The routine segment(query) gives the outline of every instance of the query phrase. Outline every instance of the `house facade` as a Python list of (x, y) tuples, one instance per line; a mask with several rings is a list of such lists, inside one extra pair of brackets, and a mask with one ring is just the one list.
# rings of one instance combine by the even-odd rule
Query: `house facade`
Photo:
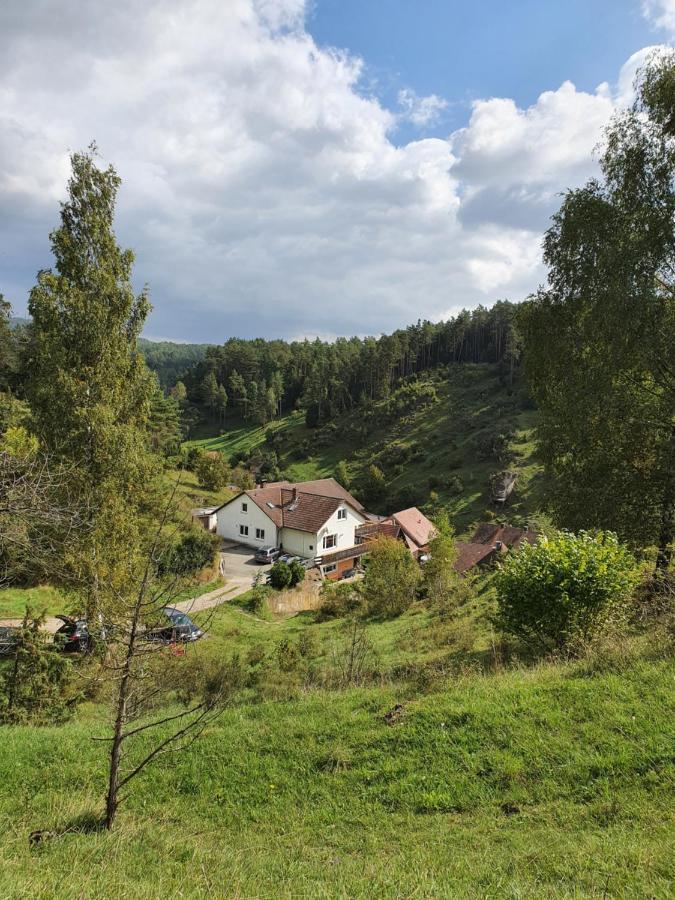
[(330, 561), (331, 556), (356, 546), (355, 530), (366, 521), (366, 515), (362, 505), (333, 478), (300, 483), (278, 482), (243, 492), (216, 510), (216, 532), (222, 537), (256, 549), (266, 546), (278, 547), (284, 551), (305, 558), (321, 558), (323, 576), (336, 579), (346, 567), (353, 566), (353, 561), (346, 565), (343, 560)]

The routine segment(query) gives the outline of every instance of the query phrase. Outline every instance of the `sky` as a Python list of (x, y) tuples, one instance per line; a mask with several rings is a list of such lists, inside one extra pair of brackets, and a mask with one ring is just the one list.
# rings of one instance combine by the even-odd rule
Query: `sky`
[(1, 0), (0, 25), (0, 290), (22, 316), (38, 270), (52, 266), (48, 234), (56, 225), (69, 174), (69, 154), (97, 141), (102, 163), (112, 162), (122, 179), (115, 224), (118, 241), (136, 252), (135, 285), (148, 285), (153, 308), (144, 335), (157, 339), (219, 343), (232, 336), (302, 338), (379, 334), (424, 318), (438, 320), (499, 299), (521, 300), (547, 278), (541, 259), (541, 238), (563, 192), (597, 174), (597, 150), (610, 117), (631, 102), (634, 74), (653, 47), (675, 41), (675, 0), (473, 0), (104, 0)]

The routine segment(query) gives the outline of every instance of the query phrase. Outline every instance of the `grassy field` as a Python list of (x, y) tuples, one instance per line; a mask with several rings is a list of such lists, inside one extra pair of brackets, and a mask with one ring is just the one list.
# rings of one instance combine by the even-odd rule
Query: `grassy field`
[[(506, 508), (497, 512), (514, 523), (525, 522), (542, 508), (544, 483), (541, 467), (535, 458), (533, 436), (537, 413), (524, 407), (520, 393), (510, 391), (500, 382), (496, 368), (485, 365), (466, 365), (425, 375), (421, 380), (437, 389), (438, 402), (389, 419), (381, 415), (385, 402), (375, 404), (368, 417), (359, 409), (320, 429), (306, 429), (302, 412), (295, 412), (265, 427), (234, 423), (219, 434), (204, 435), (192, 442), (208, 450), (219, 450), (228, 456), (262, 447), (268, 437), (275, 436), (280, 466), (287, 478), (298, 481), (334, 475), (338, 462), (344, 460), (357, 490), (367, 468), (373, 461), (385, 471), (390, 497), (403, 493), (429, 514), (442, 507), (448, 511), (461, 534), (475, 522), (495, 513), (489, 501), (489, 477), (496, 471), (508, 467), (519, 473), (517, 487)], [(486, 454), (481, 445), (499, 430), (509, 434), (507, 446), (499, 459)], [(391, 462), (392, 445), (405, 457), (398, 466)]]
[(30, 605), (35, 613), (45, 610), (49, 616), (58, 613), (67, 612), (69, 607), (69, 599), (57, 589), (50, 586), (39, 586), (31, 588), (10, 588), (0, 589), (0, 618), (21, 618), (24, 614), (26, 607)]
[[(305, 690), (283, 702), (244, 703), (231, 707), (194, 748), (150, 769), (136, 785), (112, 834), (91, 831), (105, 788), (105, 751), (90, 739), (101, 730), (100, 709), (85, 707), (74, 722), (59, 728), (4, 728), (0, 747), (0, 860), (3, 897), (123, 897), (204, 896), (270, 897), (669, 897), (673, 874), (673, 666), (656, 654), (592, 668), (581, 663), (484, 674), (470, 672), (447, 680), (429, 693), (414, 692), (408, 683), (389, 682), (345, 691)], [(228, 610), (209, 652), (235, 628), (238, 640), (280, 641), (283, 630), (306, 627), (297, 619), (280, 626)], [(58, 835), (31, 851), (26, 836), (36, 828), (53, 829)], [(383, 715), (399, 702), (404, 713), (396, 725), (387, 725)]]
[[(244, 599), (195, 616), (209, 621), (210, 636), (192, 648), (180, 665), (236, 654), (256, 677), (196, 745), (148, 769), (136, 783), (111, 834), (96, 830), (105, 790), (105, 750), (91, 738), (102, 733), (108, 715), (102, 706), (86, 703), (71, 722), (61, 727), (3, 727), (0, 745), (0, 862), (3, 897), (140, 897), (512, 897), (668, 897), (673, 885), (675, 668), (664, 641), (648, 632), (577, 662), (505, 666), (492, 650), (485, 592), (455, 620), (443, 621), (419, 605), (392, 622), (371, 622), (366, 628), (376, 659), (374, 679), (366, 686), (338, 689), (319, 679), (345, 640), (344, 621), (317, 622), (313, 613), (273, 621), (250, 614)], [(284, 647), (298, 644), (310, 634), (313, 650), (291, 670), (279, 662)], [(37, 828), (54, 832), (53, 837), (31, 850), (27, 835)], [(393, 726), (383, 718), (398, 703), (403, 710)], [(425, 665), (435, 667), (432, 681), (420, 678)], [(150, 748), (144, 737), (134, 752)]]

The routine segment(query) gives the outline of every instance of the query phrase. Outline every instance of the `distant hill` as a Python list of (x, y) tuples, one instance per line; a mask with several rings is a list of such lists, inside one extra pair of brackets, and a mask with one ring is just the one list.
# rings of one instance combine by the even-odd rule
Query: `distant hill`
[(166, 341), (153, 341), (142, 338), (139, 341), (139, 347), (149, 368), (157, 374), (162, 387), (166, 390), (173, 386), (183, 373), (189, 368), (203, 360), (209, 345), (203, 344), (183, 344)]
[[(221, 428), (203, 426), (195, 442), (208, 450), (221, 450), (233, 463), (241, 459), (253, 462), (275, 453), (280, 472), (291, 480), (304, 480), (335, 475), (338, 463), (345, 460), (352, 487), (374, 512), (389, 512), (415, 505), (432, 515), (442, 507), (447, 510), (458, 532), (466, 532), (473, 523), (495, 514), (515, 524), (527, 524), (543, 507), (544, 479), (542, 468), (535, 457), (533, 437), (537, 413), (522, 386), (511, 390), (493, 364), (464, 364), (441, 367), (416, 379), (419, 389), (411, 398), (404, 387), (385, 400), (348, 412), (319, 428), (306, 428), (303, 412), (296, 411), (263, 427), (234, 419)], [(518, 474), (515, 489), (504, 508), (490, 503), (490, 477), (505, 468)], [(373, 463), (384, 472), (387, 493), (377, 499), (367, 499), (368, 467)]]
[(10, 329), (15, 329), (29, 324), (30, 319), (23, 317), (14, 317), (10, 316), (9, 323)]

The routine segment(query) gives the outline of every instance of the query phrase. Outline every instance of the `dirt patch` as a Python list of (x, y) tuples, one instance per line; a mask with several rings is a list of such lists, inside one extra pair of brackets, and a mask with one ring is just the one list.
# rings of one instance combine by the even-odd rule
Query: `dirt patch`
[(307, 582), (300, 587), (290, 590), (276, 593), (268, 598), (267, 603), (272, 613), (279, 615), (292, 615), (304, 611), (318, 609), (322, 604), (323, 600), (320, 594), (321, 583), (317, 582)]

